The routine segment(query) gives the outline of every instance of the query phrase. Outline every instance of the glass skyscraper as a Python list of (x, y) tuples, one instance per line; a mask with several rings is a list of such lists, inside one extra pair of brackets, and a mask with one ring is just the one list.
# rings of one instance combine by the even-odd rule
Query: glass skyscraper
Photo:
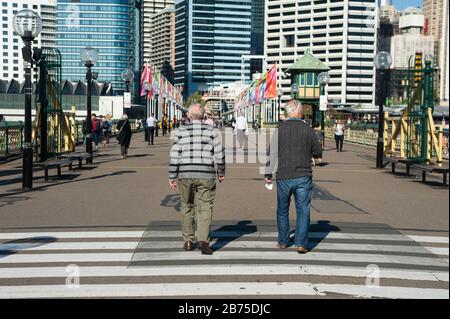
[[(176, 0), (175, 50), (175, 83), (184, 86), (184, 94), (188, 95), (198, 91), (207, 91), (210, 87), (241, 80), (241, 56), (251, 54), (252, 28), (252, 0)], [(250, 78), (250, 61), (246, 60), (244, 64), (244, 72), (245, 78)]]
[(98, 50), (100, 59), (94, 67), (94, 71), (99, 73), (98, 82), (111, 82), (115, 94), (121, 94), (125, 88), (125, 84), (121, 78), (122, 71), (127, 68), (134, 69), (135, 49), (134, 39), (135, 11), (135, 0), (57, 0), (57, 30), (58, 44), (62, 57), (62, 79), (73, 81), (84, 80), (86, 71), (80, 60), (80, 51), (88, 45)]

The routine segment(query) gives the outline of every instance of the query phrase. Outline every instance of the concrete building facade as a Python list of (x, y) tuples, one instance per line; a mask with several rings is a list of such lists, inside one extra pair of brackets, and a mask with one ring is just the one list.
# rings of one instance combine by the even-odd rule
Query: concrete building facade
[[(311, 53), (331, 68), (330, 74), (331, 80), (327, 88), (328, 100), (335, 105), (359, 105), (367, 107), (375, 107), (375, 68), (373, 62), (377, 49), (377, 40), (378, 1), (322, 0), (307, 1), (303, 0), (267, 0), (266, 5), (266, 27), (265, 34), (267, 65), (279, 64), (281, 70), (285, 70), (290, 66), (309, 49)], [(290, 80), (286, 78), (280, 78), (283, 91), (283, 101), (290, 99)]]
[(150, 57), (148, 61), (143, 61), (149, 63), (161, 70), (165, 61), (168, 61), (175, 69), (175, 6), (169, 6), (151, 16), (151, 30), (150, 34), (151, 40), (150, 40), (152, 49), (150, 53)]
[(142, 48), (141, 59), (143, 63), (151, 61), (152, 57), (152, 39), (153, 22), (152, 17), (157, 13), (165, 9), (169, 6), (174, 6), (176, 0), (141, 0), (141, 50)]
[(0, 80), (17, 80), (21, 83), (24, 79), (22, 51), (23, 43), (20, 37), (14, 32), (13, 25), (13, 18), (16, 13), (24, 9), (30, 9), (39, 14), (42, 20), (42, 32), (35, 40), (33, 45), (37, 47), (55, 48), (57, 40), (56, 33), (56, 0), (20, 0), (10, 1), (4, 0), (0, 2), (0, 9), (2, 13), (2, 19), (0, 27), (1, 40), (0, 53)]

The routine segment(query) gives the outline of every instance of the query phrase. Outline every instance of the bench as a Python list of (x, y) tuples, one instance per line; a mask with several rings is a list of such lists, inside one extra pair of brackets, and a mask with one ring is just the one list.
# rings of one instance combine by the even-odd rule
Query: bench
[(387, 161), (388, 165), (390, 162), (392, 166), (392, 174), (396, 174), (396, 165), (400, 163), (406, 165), (406, 174), (408, 177), (412, 174), (410, 174), (412, 164), (415, 163), (411, 160), (402, 158), (388, 158)]
[(59, 178), (61, 178), (61, 169), (64, 167), (69, 166), (69, 169), (72, 170), (72, 164), (73, 160), (68, 158), (66, 159), (50, 159), (45, 161), (41, 163), (35, 163), (35, 166), (43, 168), (45, 172), (45, 181), (49, 181), (48, 170), (51, 168), (57, 168), (58, 179)]
[(88, 160), (92, 158), (93, 157), (91, 154), (84, 152), (79, 152), (81, 153), (74, 152), (76, 153), (71, 153), (63, 155), (63, 158), (69, 159), (73, 161), (78, 161), (79, 165), (78, 164), (80, 171), (82, 168), (82, 161), (85, 160), (86, 160), (86, 164), (88, 164)]
[(432, 173), (443, 174), (443, 186), (446, 187), (447, 185), (447, 176), (449, 173), (449, 168), (446, 168), (435, 166), (423, 164), (415, 164), (411, 167), (414, 169), (422, 172), (422, 182), (426, 184), (426, 174), (428, 173)]

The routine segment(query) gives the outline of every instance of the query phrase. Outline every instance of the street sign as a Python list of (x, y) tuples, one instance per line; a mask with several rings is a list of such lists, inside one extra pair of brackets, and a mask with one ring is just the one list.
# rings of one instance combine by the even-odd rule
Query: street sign
[(124, 95), (124, 108), (131, 108), (131, 93), (129, 92), (125, 92)]
[(327, 111), (327, 97), (325, 95), (321, 95), (323, 96), (320, 96), (320, 111)]

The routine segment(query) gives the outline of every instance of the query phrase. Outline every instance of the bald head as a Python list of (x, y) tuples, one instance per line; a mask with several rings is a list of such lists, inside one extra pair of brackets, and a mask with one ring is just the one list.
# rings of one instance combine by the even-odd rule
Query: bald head
[(288, 101), (285, 107), (288, 117), (293, 118), (302, 118), (303, 116), (303, 107), (300, 101), (299, 101), (295, 99), (291, 99), (293, 100)]
[(191, 105), (188, 110), (188, 115), (191, 120), (202, 120), (205, 112), (203, 107), (199, 103), (195, 103)]

